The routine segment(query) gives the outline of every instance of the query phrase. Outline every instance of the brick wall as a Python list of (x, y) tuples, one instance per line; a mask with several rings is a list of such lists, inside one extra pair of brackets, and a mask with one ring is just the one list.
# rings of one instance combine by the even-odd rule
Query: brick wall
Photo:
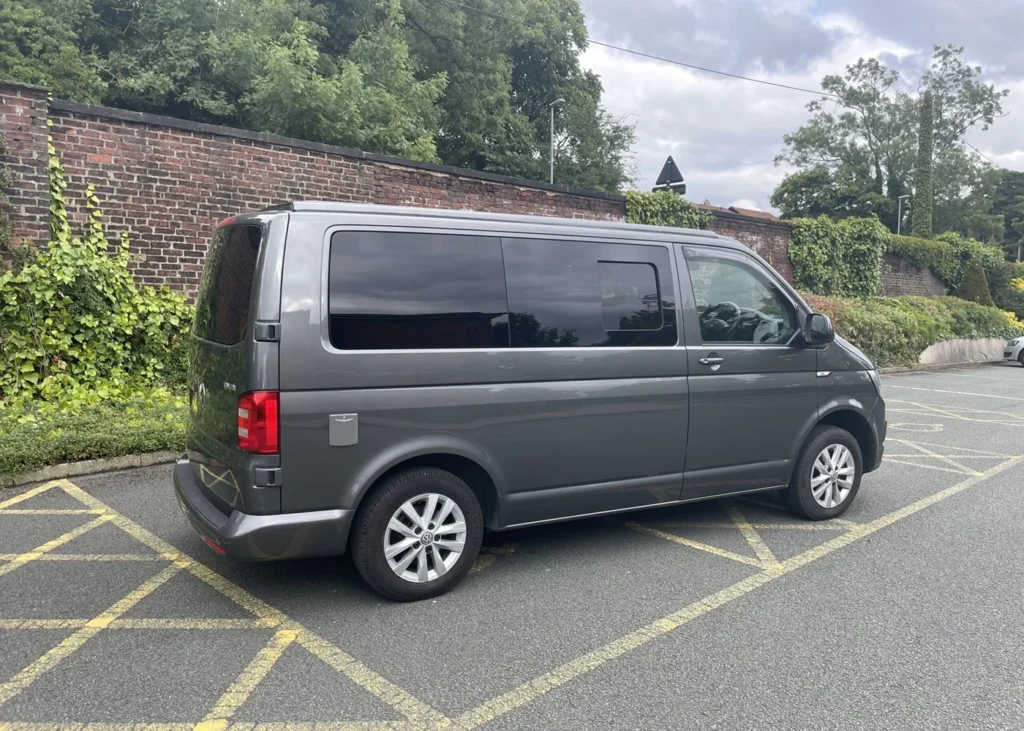
[(929, 269), (922, 270), (892, 252), (884, 254), (882, 266), (882, 293), (886, 296), (916, 295), (935, 296), (947, 294), (947, 288), (941, 279)]
[[(164, 284), (193, 295), (198, 284), (209, 235), (216, 222), (232, 214), (290, 200), (319, 199), (622, 221), (625, 214), (624, 199), (620, 196), (411, 161), (271, 135), (101, 107), (47, 99), (46, 89), (0, 81), (0, 130), (8, 141), (7, 163), (18, 176), (12, 194), (13, 241), (43, 244), (48, 238), (47, 125), (69, 181), (66, 196), (72, 222), (80, 227), (84, 224), (83, 192), (87, 184), (95, 184), (111, 239), (127, 229), (131, 235), (134, 275), (147, 284)], [(712, 229), (749, 245), (792, 282), (788, 254), (790, 226), (718, 209)]]
[(792, 236), (792, 226), (786, 221), (769, 221), (732, 213), (725, 210), (717, 209), (713, 211), (715, 218), (710, 229), (722, 235), (731, 237), (748, 246), (770, 263), (788, 282), (793, 283), (793, 272), (788, 254)]

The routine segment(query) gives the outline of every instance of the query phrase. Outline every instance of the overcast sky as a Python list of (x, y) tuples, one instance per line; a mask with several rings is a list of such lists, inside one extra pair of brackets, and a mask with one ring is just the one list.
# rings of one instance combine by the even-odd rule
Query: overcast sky
[[(725, 71), (817, 90), (824, 75), (841, 72), (860, 57), (879, 56), (915, 83), (930, 60), (933, 45), (965, 45), (965, 59), (986, 69), (986, 79), (1012, 91), (1003, 108), (1011, 113), (986, 132), (974, 131), (967, 139), (998, 165), (1024, 171), (1024, 0), (689, 0), (581, 0), (591, 38), (639, 51)], [(636, 169), (638, 187), (650, 190), (667, 156), (672, 155), (686, 180), (689, 200), (770, 210), (769, 196), (787, 170), (773, 164), (784, 134), (799, 127), (809, 117), (805, 107), (810, 95), (685, 69), (592, 45), (583, 62), (602, 76), (608, 110), (637, 122)]]

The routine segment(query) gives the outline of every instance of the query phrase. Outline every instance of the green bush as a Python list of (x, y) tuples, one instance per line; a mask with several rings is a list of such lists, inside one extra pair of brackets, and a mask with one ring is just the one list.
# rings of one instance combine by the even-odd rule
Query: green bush
[(7, 483), (14, 476), (48, 465), (70, 461), (166, 450), (180, 451), (184, 446), (185, 401), (162, 388), (138, 393), (131, 397), (111, 400), (80, 410), (57, 409), (48, 404), (23, 403), (0, 411), (0, 485)]
[(957, 294), (962, 299), (989, 307), (995, 307), (984, 268), (978, 259), (972, 259), (969, 263)]
[(1005, 262), (1000, 266), (987, 271), (990, 289), (997, 308), (1012, 312), (1020, 319), (1024, 319), (1024, 262)]
[(128, 235), (123, 235), (118, 245), (111, 246), (105, 236), (99, 204), (91, 185), (85, 193), (89, 222), (83, 238), (73, 237), (65, 210), (63, 194), (66, 185), (61, 164), (50, 145), (51, 241), (45, 250), (26, 249), (13, 268), (0, 273), (0, 408), (29, 400), (57, 401), (72, 404), (94, 402), (157, 384), (179, 387), (184, 383), (188, 332), (193, 311), (180, 294), (138, 286), (129, 271)]
[(997, 308), (984, 306), (952, 297), (915, 297), (854, 299), (804, 295), (812, 308), (830, 316), (838, 333), (861, 349), (880, 366), (904, 366), (916, 364), (920, 353), (933, 343), (956, 338), (1011, 338), (1024, 334), (1024, 324)]
[(700, 229), (706, 229), (715, 218), (712, 214), (697, 207), (674, 192), (666, 191), (645, 192), (636, 190), (628, 190), (626, 194), (626, 221), (630, 223)]
[(888, 234), (886, 241), (886, 248), (921, 269), (931, 269), (946, 285), (949, 291), (956, 291), (960, 287), (969, 262), (978, 261), (988, 273), (1001, 267), (1006, 263), (1002, 252), (998, 247), (975, 240), (961, 237), (953, 232), (946, 232), (933, 239), (926, 239)]
[(875, 218), (849, 218), (835, 221), (824, 215), (816, 218), (795, 219), (789, 255), (793, 268), (795, 282), (798, 288), (816, 294), (861, 297), (873, 296), (879, 291), (881, 280), (881, 264), (888, 230)]

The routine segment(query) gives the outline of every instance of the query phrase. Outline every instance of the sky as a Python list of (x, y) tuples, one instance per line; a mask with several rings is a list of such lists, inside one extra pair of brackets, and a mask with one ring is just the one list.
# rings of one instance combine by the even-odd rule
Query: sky
[[(580, 0), (591, 39), (718, 70), (816, 90), (825, 74), (839, 73), (860, 57), (879, 57), (915, 85), (930, 60), (933, 45), (964, 45), (964, 59), (985, 69), (984, 80), (1011, 91), (1003, 106), (1006, 114), (987, 131), (973, 130), (967, 140), (999, 166), (1024, 171), (1024, 0), (628, 0)], [(783, 135), (795, 130), (810, 118), (805, 106), (815, 96), (691, 70), (591, 45), (583, 56), (583, 64), (600, 74), (605, 88), (604, 103), (612, 114), (636, 123), (635, 170), (637, 187), (650, 190), (666, 158), (671, 154), (686, 180), (688, 200), (771, 211), (770, 195), (789, 168), (772, 163), (783, 147)]]

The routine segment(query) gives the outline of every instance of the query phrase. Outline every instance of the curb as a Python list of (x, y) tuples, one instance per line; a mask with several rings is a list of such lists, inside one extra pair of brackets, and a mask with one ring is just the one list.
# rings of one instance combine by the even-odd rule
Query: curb
[(116, 457), (87, 460), (52, 465), (18, 475), (8, 476), (0, 475), (0, 487), (16, 487), (34, 483), (125, 469), (174, 463), (181, 454), (177, 451), (159, 451), (157, 452), (125, 455)]
[(957, 363), (941, 364), (921, 364), (912, 366), (879, 368), (879, 373), (886, 375), (921, 372), (938, 371), (970, 367), (978, 367), (999, 365), (1008, 361), (1000, 360), (980, 361), (974, 361)]

